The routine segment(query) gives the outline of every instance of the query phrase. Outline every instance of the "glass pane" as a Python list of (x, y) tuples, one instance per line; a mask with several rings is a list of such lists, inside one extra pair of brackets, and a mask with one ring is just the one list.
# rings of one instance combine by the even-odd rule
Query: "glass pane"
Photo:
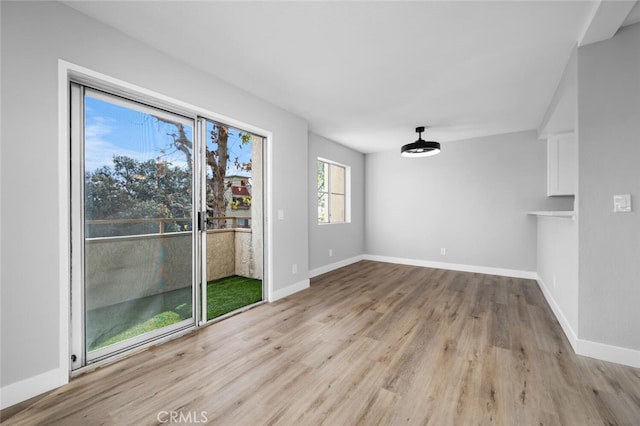
[(331, 223), (340, 222), (345, 222), (345, 196), (337, 194), (331, 194)]
[(192, 174), (193, 126), (186, 119), (159, 111), (157, 116), (152, 108), (99, 93), (88, 91), (85, 97), (85, 211), (85, 339), (87, 353), (152, 332), (158, 332), (172, 325), (192, 318)]
[(318, 193), (318, 222), (325, 223), (329, 222), (328, 199), (328, 194), (324, 193)]
[(329, 167), (329, 164), (322, 161), (317, 161), (317, 182), (318, 192), (328, 192), (328, 184), (327, 179), (329, 175), (328, 171)]
[(206, 248), (207, 252), (206, 267), (207, 293), (206, 319), (209, 320), (248, 305), (262, 300), (262, 254), (263, 250), (262, 235), (262, 151), (263, 139), (236, 128), (206, 120), (206, 199), (207, 221)]
[(345, 168), (340, 166), (335, 165), (331, 165), (330, 170), (331, 171), (330, 184), (331, 188), (330, 192), (336, 194), (345, 194)]

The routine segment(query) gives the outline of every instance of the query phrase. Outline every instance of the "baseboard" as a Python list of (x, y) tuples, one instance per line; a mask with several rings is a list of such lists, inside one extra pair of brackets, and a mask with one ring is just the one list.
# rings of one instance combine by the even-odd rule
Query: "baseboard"
[(61, 369), (54, 369), (30, 378), (17, 382), (8, 385), (0, 388), (0, 409), (4, 409), (16, 404), (54, 389), (68, 383), (68, 371)]
[(640, 368), (640, 351), (622, 347), (614, 346), (602, 343), (587, 340), (579, 339), (578, 338), (576, 354), (601, 360), (625, 365), (637, 368)]
[(550, 306), (564, 333), (576, 354), (604, 361), (616, 363), (638, 368), (640, 368), (640, 351), (582, 339), (580, 339), (567, 320), (559, 306), (552, 296), (543, 280), (538, 277), (537, 282), (545, 298)]
[(578, 353), (578, 340), (577, 335), (557, 303), (549, 291), (548, 288), (542, 279), (538, 276), (537, 281), (538, 285), (552, 310), (571, 346), (575, 353)]
[(482, 266), (474, 265), (469, 265), (441, 262), (393, 257), (373, 255), (363, 255), (363, 259), (367, 260), (426, 267), (440, 269), (477, 273), (517, 278), (532, 279), (538, 278), (536, 272)]
[(278, 289), (273, 291), (272, 296), (272, 300), (269, 302), (273, 302), (277, 300), (288, 296), (295, 293), (306, 289), (310, 287), (310, 279), (306, 279), (288, 286), (282, 289)]
[(313, 269), (309, 271), (309, 277), (312, 278), (332, 271), (349, 265), (355, 263), (364, 259), (364, 255), (359, 255), (354, 257), (353, 257), (340, 261), (326, 265)]

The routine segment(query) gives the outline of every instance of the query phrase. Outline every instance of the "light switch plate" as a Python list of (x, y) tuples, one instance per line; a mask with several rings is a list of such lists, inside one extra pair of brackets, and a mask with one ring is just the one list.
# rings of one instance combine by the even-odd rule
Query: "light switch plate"
[(631, 212), (631, 194), (622, 194), (620, 195), (614, 195), (614, 212)]

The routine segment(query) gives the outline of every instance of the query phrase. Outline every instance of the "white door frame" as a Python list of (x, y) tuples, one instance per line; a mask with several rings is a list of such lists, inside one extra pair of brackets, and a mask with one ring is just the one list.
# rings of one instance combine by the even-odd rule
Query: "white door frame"
[[(58, 63), (58, 144), (59, 230), (59, 339), (58, 386), (67, 383), (72, 371), (71, 352), (71, 270), (72, 266), (71, 247), (71, 229), (73, 221), (77, 220), (71, 209), (71, 165), (70, 142), (71, 138), (69, 126), (70, 114), (70, 81), (72, 80), (117, 94), (121, 94), (160, 107), (165, 106), (170, 110), (189, 116), (198, 117), (206, 117), (250, 132), (263, 137), (263, 172), (264, 234), (263, 257), (263, 287), (266, 291), (263, 295), (263, 299), (268, 302), (273, 301), (272, 246), (271, 196), (272, 192), (271, 180), (272, 142), (273, 137), (270, 131), (193, 105), (159, 93), (60, 59)], [(136, 350), (159, 342), (155, 341), (133, 349)], [(196, 315), (202, 315), (196, 308)], [(196, 326), (201, 322), (196, 319)]]

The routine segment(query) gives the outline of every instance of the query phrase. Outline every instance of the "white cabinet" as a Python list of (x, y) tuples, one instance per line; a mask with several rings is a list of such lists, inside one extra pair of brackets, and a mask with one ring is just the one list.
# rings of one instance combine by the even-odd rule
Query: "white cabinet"
[(563, 133), (561, 134), (549, 135), (547, 139), (547, 196), (575, 195), (577, 188), (577, 166), (578, 162), (577, 141), (574, 133)]

